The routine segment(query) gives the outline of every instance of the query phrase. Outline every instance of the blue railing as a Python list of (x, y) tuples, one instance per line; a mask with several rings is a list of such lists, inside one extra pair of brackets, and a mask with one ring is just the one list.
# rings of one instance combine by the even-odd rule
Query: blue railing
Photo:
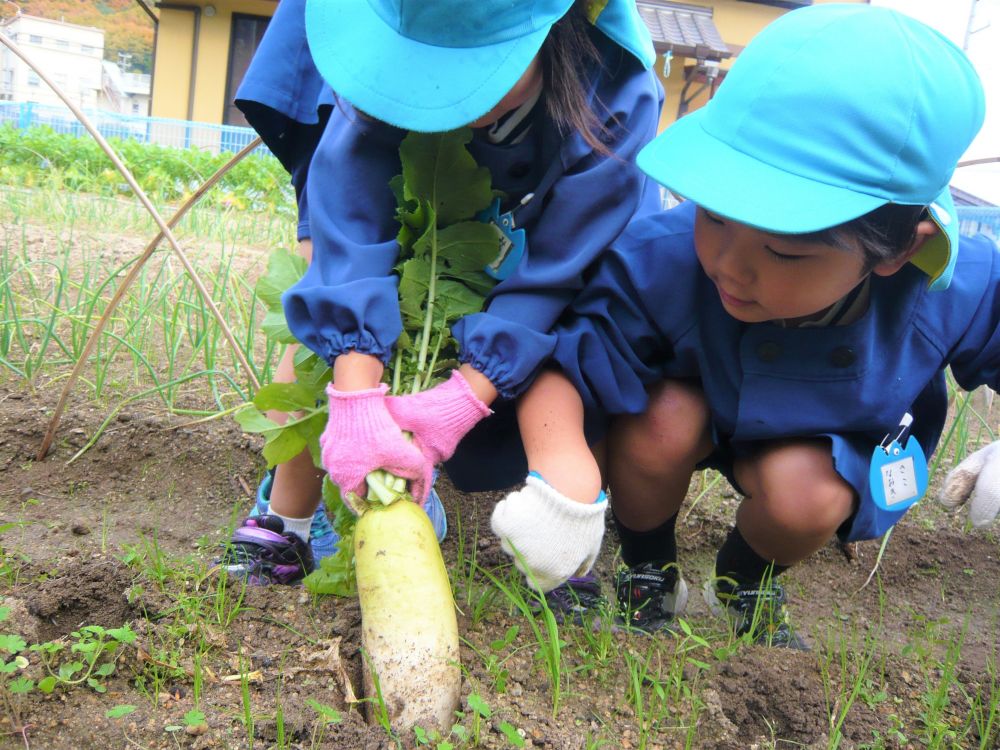
[(982, 234), (989, 236), (995, 241), (1000, 242), (1000, 207), (994, 206), (958, 206), (956, 208), (960, 224), (960, 234), (971, 236)]
[[(237, 151), (252, 141), (256, 134), (252, 128), (122, 114), (104, 110), (84, 110), (87, 116), (105, 138), (121, 138), (179, 148), (195, 147), (217, 153), (225, 151)], [(67, 107), (27, 102), (0, 102), (0, 124), (10, 123), (19, 128), (47, 125), (57, 132), (85, 136), (89, 134)], [(263, 145), (256, 153), (270, 154)]]

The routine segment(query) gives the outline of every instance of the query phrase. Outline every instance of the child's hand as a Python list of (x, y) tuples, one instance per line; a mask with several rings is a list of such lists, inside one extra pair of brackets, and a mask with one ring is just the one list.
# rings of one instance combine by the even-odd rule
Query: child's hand
[(983, 527), (995, 521), (1000, 513), (1000, 440), (971, 454), (949, 473), (938, 496), (939, 502), (948, 507), (954, 509), (969, 501), (969, 519), (975, 527)]
[(383, 469), (399, 477), (411, 480), (411, 493), (418, 502), (425, 501), (431, 485), (433, 467), (416, 446), (405, 438), (399, 426), (394, 422), (385, 405), (387, 387), (380, 384), (377, 388), (355, 391), (339, 391), (331, 384), (327, 389), (329, 400), (329, 421), (320, 439), (322, 462), (330, 477), (344, 492), (364, 493), (365, 477), (374, 470)]
[(588, 572), (599, 554), (605, 525), (606, 501), (586, 504), (569, 499), (538, 477), (529, 476), (523, 489), (512, 493), (497, 504), (492, 515), (492, 530), (500, 538), (503, 550), (514, 558), (516, 567), (526, 574), (529, 584), (544, 593), (560, 585), (570, 578)]
[(386, 408), (400, 428), (412, 433), (417, 446), (431, 464), (435, 465), (451, 457), (461, 439), (483, 418), (491, 413), (490, 409), (476, 396), (463, 376), (454, 370), (448, 380), (426, 391), (410, 395), (386, 398)]

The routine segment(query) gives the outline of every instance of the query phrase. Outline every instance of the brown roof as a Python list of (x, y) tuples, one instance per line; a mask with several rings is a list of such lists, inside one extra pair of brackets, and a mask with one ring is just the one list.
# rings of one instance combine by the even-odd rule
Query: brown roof
[(720, 60), (731, 56), (731, 51), (721, 37), (712, 19), (713, 12), (712, 8), (658, 0), (638, 0), (637, 5), (640, 15), (649, 29), (656, 48), (658, 52), (672, 51), (674, 54), (705, 59)]

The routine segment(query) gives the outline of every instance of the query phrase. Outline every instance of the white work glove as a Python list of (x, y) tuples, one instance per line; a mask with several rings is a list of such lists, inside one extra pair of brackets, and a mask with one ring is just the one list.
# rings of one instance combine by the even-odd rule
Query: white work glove
[[(525, 487), (510, 494), (496, 505), (491, 518), (492, 530), (500, 538), (503, 550), (514, 558), (516, 567), (526, 574), (529, 585), (545, 593), (565, 582), (569, 578), (587, 573), (593, 565), (599, 553), (605, 526), (604, 517), (608, 504), (604, 499), (592, 504), (579, 503), (567, 498), (538, 477), (529, 475)], [(515, 548), (521, 559), (514, 554)]]
[(995, 521), (1000, 511), (1000, 440), (977, 451), (966, 458), (947, 475), (938, 497), (939, 502), (948, 508), (955, 509), (969, 501), (968, 516), (973, 525), (977, 527), (983, 527)]

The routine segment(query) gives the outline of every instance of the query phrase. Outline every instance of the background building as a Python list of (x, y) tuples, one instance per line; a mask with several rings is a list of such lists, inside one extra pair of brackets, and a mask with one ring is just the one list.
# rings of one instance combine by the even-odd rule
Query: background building
[[(25, 15), (21, 15), (1, 31), (10, 38), (77, 104), (85, 108), (97, 108), (102, 88), (102, 61), (104, 45), (104, 32), (99, 29)], [(5, 47), (0, 46), (0, 100), (57, 104), (61, 101), (27, 65)]]

